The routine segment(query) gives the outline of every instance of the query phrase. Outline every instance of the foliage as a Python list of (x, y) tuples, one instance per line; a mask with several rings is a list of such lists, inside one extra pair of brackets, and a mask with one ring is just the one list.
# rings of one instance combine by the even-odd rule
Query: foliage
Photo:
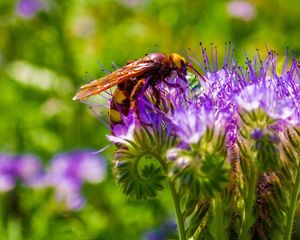
[[(127, 60), (138, 58), (149, 52), (181, 52), (190, 47), (197, 53), (202, 51), (198, 47), (199, 40), (208, 43), (213, 42), (221, 48), (227, 40), (232, 40), (239, 50), (235, 55), (239, 61), (243, 58), (243, 48), (250, 56), (256, 48), (263, 50), (266, 44), (268, 48), (277, 49), (282, 56), (286, 46), (299, 51), (299, 15), (300, 7), (297, 0), (287, 1), (248, 1), (254, 9), (254, 16), (247, 20), (237, 16), (228, 10), (228, 1), (218, 0), (188, 1), (170, 0), (166, 1), (154, 0), (141, 1), (135, 0), (74, 0), (70, 1), (46, 0), (0, 1), (0, 86), (1, 90), (0, 101), (0, 140), (1, 152), (17, 155), (32, 154), (39, 156), (46, 166), (57, 153), (86, 148), (100, 149), (108, 144), (105, 135), (109, 131), (93, 117), (88, 107), (73, 102), (72, 98), (77, 89), (86, 81), (103, 76), (97, 60), (109, 71), (113, 69), (113, 65), (122, 66)], [(102, 154), (108, 159), (108, 176), (104, 182), (96, 185), (83, 185), (83, 193), (87, 202), (86, 206), (78, 212), (69, 211), (56, 202), (50, 189), (36, 190), (17, 184), (15, 189), (8, 193), (1, 193), (1, 237), (8, 239), (69, 239), (140, 239), (144, 230), (159, 229), (166, 219), (173, 218), (171, 200), (168, 193), (157, 192), (160, 200), (152, 199), (141, 202), (122, 196), (110, 173), (113, 146)], [(94, 102), (106, 105), (104, 98), (95, 98)], [(29, 9), (23, 10), (27, 3), (30, 7), (35, 2), (39, 2)], [(219, 52), (219, 59), (225, 58), (223, 54)], [(285, 148), (286, 154), (290, 154), (289, 148)], [(204, 213), (199, 211), (194, 218)], [(279, 66), (284, 61), (279, 60)], [(193, 204), (192, 198), (188, 204)]]

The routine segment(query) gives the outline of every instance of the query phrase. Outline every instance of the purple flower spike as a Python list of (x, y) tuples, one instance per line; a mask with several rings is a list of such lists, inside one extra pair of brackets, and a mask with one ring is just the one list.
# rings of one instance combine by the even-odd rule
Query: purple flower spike
[(92, 183), (97, 183), (101, 182), (104, 178), (106, 169), (104, 161), (99, 161), (99, 158), (94, 155), (91, 156), (89, 153), (89, 156), (86, 155), (80, 164), (80, 168), (78, 172), (79, 177), (87, 182)]
[(15, 179), (11, 176), (7, 174), (1, 174), (0, 177), (0, 192), (5, 192), (9, 191), (13, 189), (15, 185)]
[(73, 210), (81, 208), (84, 204), (84, 200), (80, 192), (82, 185), (85, 181), (91, 183), (97, 183), (103, 180), (106, 171), (104, 160), (86, 151), (74, 151), (72, 152), (57, 155), (52, 161), (49, 172), (47, 175), (49, 185), (54, 187), (56, 191), (56, 195), (58, 200), (64, 202), (68, 208)]
[(245, 110), (250, 111), (256, 109), (260, 107), (273, 119), (282, 119), (282, 120), (286, 119), (292, 115), (294, 111), (293, 102), (294, 102), (292, 98), (287, 96), (281, 98), (276, 94), (274, 89), (270, 87), (254, 85), (255, 84), (247, 86), (241, 92), (235, 99), (238, 105), (244, 108)]
[(13, 156), (6, 154), (0, 154), (0, 192), (5, 192), (9, 191), (13, 189), (15, 185), (15, 180), (16, 172), (14, 166), (13, 160)]
[(145, 232), (143, 235), (142, 239), (145, 240), (164, 240), (169, 239), (169, 235), (175, 234), (177, 230), (177, 226), (175, 222), (171, 220), (168, 220), (162, 224), (159, 228), (150, 230)]
[(255, 128), (251, 134), (251, 138), (255, 140), (261, 140), (259, 139), (263, 138), (264, 134), (263, 130), (258, 128), (256, 128), (256, 130)]
[(45, 7), (45, 5), (43, 1), (41, 0), (21, 0), (17, 3), (16, 8), (16, 13), (20, 16), (26, 18), (31, 18), (36, 15), (36, 13)]
[(290, 124), (297, 126), (299, 126), (300, 124), (300, 109), (298, 109), (300, 108), (296, 109), (293, 113), (287, 120)]
[(34, 184), (34, 183), (36, 180), (42, 173), (42, 165), (39, 159), (36, 157), (32, 155), (22, 155), (17, 157), (16, 156), (16, 161), (18, 174), (21, 179), (27, 184), (29, 185)]
[(245, 87), (235, 99), (238, 104), (239, 105), (245, 109), (245, 110), (250, 111), (259, 107), (263, 96), (263, 92), (261, 87), (257, 85), (250, 85), (246, 87)]
[(191, 50), (187, 60), (192, 67), (180, 72), (175, 71), (156, 85), (149, 87), (134, 99), (134, 107), (128, 111), (120, 111), (121, 122), (110, 122), (112, 135), (106, 137), (119, 148), (123, 145), (128, 146), (141, 139), (139, 133), (149, 133), (158, 138), (160, 146), (160, 140), (175, 138), (181, 144), (185, 144), (184, 149), (190, 149), (188, 145), (197, 143), (208, 128), (212, 128), (221, 134), (225, 134), (226, 147), (232, 148), (239, 137), (241, 122), (239, 110), (252, 111), (259, 108), (270, 117), (264, 122), (269, 125), (271, 119), (277, 122), (282, 121), (282, 125), (287, 124), (300, 125), (300, 74), (299, 63), (294, 56), (290, 60), (287, 54), (281, 73), (279, 73), (276, 61), (278, 56), (272, 51), (268, 51), (267, 59), (262, 59), (258, 51), (253, 60), (246, 57), (246, 66), (240, 66), (234, 57), (232, 43), (226, 43), (224, 61), (221, 69), (217, 50), (213, 45), (209, 51), (200, 42), (201, 57)]
[(170, 117), (170, 120), (176, 129), (176, 132), (180, 139), (186, 143), (194, 144), (195, 143), (199, 142), (200, 139), (204, 133), (209, 122), (207, 121), (210, 117), (207, 117), (208, 112), (207, 114), (202, 108), (200, 110), (194, 103), (193, 105), (186, 107), (188, 108), (181, 107), (177, 107), (174, 112), (173, 116)]
[(128, 141), (133, 141), (134, 139), (134, 135), (135, 123), (133, 123), (127, 127), (121, 124), (115, 125), (114, 127), (113, 134), (115, 135), (108, 135), (106, 136), (108, 140), (114, 143), (119, 143), (127, 145)]
[(255, 9), (253, 5), (244, 1), (234, 0), (236, 1), (232, 1), (228, 2), (227, 7), (227, 12), (230, 16), (234, 17), (239, 18), (245, 21), (249, 21), (255, 17)]
[(58, 201), (63, 202), (65, 203), (68, 208), (74, 210), (78, 210), (84, 206), (85, 201), (81, 194), (80, 193), (81, 184), (80, 182), (75, 180), (76, 179), (70, 179), (66, 178), (61, 181), (61, 182), (56, 184), (56, 197)]
[(80, 182), (84, 181), (93, 182), (100, 182), (103, 178), (105, 171), (105, 166), (103, 160), (92, 154), (88, 152), (84, 151), (75, 151), (71, 152), (57, 155), (53, 160), (50, 169), (51, 176), (52, 176), (58, 179), (62, 178), (63, 179), (68, 178), (80, 181)]
[(0, 157), (0, 174), (3, 175), (9, 175), (13, 177), (16, 177), (18, 174), (18, 169), (16, 160), (15, 156), (7, 154), (1, 154)]
[(23, 183), (27, 185), (31, 186), (34, 181), (42, 172), (42, 167), (39, 159), (32, 155), (22, 155), (16, 156), (5, 154), (0, 154), (0, 191), (9, 191), (13, 189), (17, 180), (19, 180)]
[(264, 91), (263, 99), (262, 97), (261, 102), (261, 104), (260, 104), (262, 108), (268, 115), (274, 119), (279, 119), (284, 120), (291, 116), (295, 110), (293, 104), (293, 99), (289, 97), (286, 97), (280, 100), (274, 91), (275, 90), (268, 89)]

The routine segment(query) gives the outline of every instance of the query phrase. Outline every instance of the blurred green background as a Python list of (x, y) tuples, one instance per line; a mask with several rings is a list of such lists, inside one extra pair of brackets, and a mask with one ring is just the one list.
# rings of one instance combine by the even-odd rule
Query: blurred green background
[[(109, 144), (104, 135), (109, 132), (90, 112), (87, 105), (72, 101), (73, 96), (80, 86), (87, 81), (101, 77), (105, 74), (98, 65), (98, 61), (108, 70), (112, 70), (113, 63), (120, 66), (129, 60), (139, 58), (150, 52), (182, 52), (189, 48), (199, 53), (199, 41), (209, 47), (211, 42), (218, 47), (221, 59), (225, 42), (232, 41), (235, 46), (237, 59), (242, 59), (244, 49), (249, 57), (254, 56), (257, 48), (264, 52), (267, 46), (285, 57), (286, 47), (300, 52), (300, 5), (298, 0), (285, 1), (273, 0), (232, 1), (216, 0), (189, 1), (171, 0), (73, 0), (68, 1), (50, 0), (35, 0), (9, 1), (1, 0), (0, 8), (0, 151), (15, 154), (31, 153), (40, 157), (46, 165), (55, 154), (76, 149), (99, 149)], [(73, 212), (46, 209), (45, 194), (31, 190), (23, 190), (21, 196), (28, 226), (24, 229), (23, 216), (15, 216), (7, 228), (0, 230), (12, 239), (143, 239), (145, 231), (157, 228), (165, 221), (172, 218), (172, 206), (167, 192), (160, 195), (160, 200), (153, 199), (142, 203), (123, 196), (112, 178), (110, 161), (112, 158), (113, 146), (102, 154), (107, 159), (108, 177), (103, 183), (95, 186), (87, 186), (85, 193), (88, 203), (81, 211)]]

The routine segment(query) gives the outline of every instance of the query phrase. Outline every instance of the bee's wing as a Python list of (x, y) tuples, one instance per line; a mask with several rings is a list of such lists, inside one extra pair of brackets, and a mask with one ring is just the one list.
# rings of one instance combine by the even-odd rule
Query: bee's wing
[(106, 76), (103, 77), (97, 80), (95, 80), (88, 84), (81, 86), (80, 90), (75, 96), (72, 100), (81, 100), (90, 96), (95, 95), (112, 87), (120, 83), (124, 82), (133, 78), (140, 78), (145, 74), (151, 72), (159, 67), (159, 63), (149, 59), (145, 57), (145, 58), (135, 61), (120, 68)]

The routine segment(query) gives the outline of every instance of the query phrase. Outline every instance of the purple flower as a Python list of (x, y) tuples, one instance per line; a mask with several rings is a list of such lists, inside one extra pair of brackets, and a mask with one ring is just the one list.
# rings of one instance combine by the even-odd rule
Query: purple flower
[(105, 165), (104, 160), (86, 151), (74, 151), (67, 153), (59, 154), (52, 160), (49, 171), (47, 175), (48, 184), (54, 187), (56, 192), (57, 199), (65, 203), (69, 209), (78, 209), (82, 207), (84, 203), (84, 199), (80, 192), (83, 182), (96, 183), (100, 182), (104, 179), (105, 171)]
[(113, 124), (112, 135), (107, 138), (112, 142), (118, 144), (128, 144), (139, 139), (135, 136), (136, 130), (142, 127), (149, 133), (157, 132), (161, 133), (163, 128), (165, 135), (175, 136), (180, 144), (193, 144), (199, 142), (207, 128), (222, 130), (226, 137), (226, 143), (227, 147), (233, 147), (239, 135), (241, 108), (245, 111), (255, 111), (260, 108), (274, 121), (284, 121), (280, 124), (300, 125), (300, 75), (299, 64), (295, 58), (289, 59), (288, 54), (280, 74), (276, 65), (277, 55), (269, 50), (267, 57), (263, 60), (258, 52), (252, 61), (246, 58), (246, 66), (239, 66), (234, 58), (232, 45), (228, 44), (225, 50), (224, 62), (221, 69), (215, 47), (210, 50), (212, 57), (208, 56), (207, 51), (201, 44), (202, 56), (197, 56), (192, 50), (188, 59), (195, 68), (199, 68), (207, 80), (203, 82), (203, 76), (195, 79), (189, 75), (185, 77), (185, 72), (179, 73), (173, 72), (170, 77), (155, 86), (155, 90), (148, 88), (143, 95), (136, 99), (137, 109), (131, 111), (126, 115), (120, 112), (122, 121), (120, 124)]
[(42, 171), (42, 165), (39, 159), (36, 157), (32, 155), (20, 155), (22, 156), (17, 156), (17, 162), (18, 174), (20, 177), (21, 178), (29, 183), (32, 180), (39, 175)]
[(14, 188), (15, 184), (16, 171), (14, 162), (14, 158), (10, 155), (5, 154), (1, 154), (0, 157), (0, 192), (4, 192), (12, 190)]
[[(300, 65), (293, 56), (292, 60), (287, 57), (280, 74), (276, 63), (277, 57), (274, 52), (268, 52), (267, 58), (263, 60), (258, 52), (252, 61), (246, 58), (246, 66), (239, 66), (233, 57), (233, 50), (230, 43), (225, 51), (224, 63), (221, 68), (215, 47), (211, 49), (209, 56), (201, 44), (202, 59), (192, 52), (186, 70), (194, 70), (195, 74), (175, 71), (160, 82), (155, 82), (156, 86), (152, 85), (126, 106), (135, 106), (128, 111), (120, 111), (122, 121), (112, 132), (113, 136), (108, 137), (117, 147), (115, 154), (115, 171), (117, 179), (125, 194), (136, 196), (137, 200), (155, 196), (163, 187), (162, 181), (166, 180), (175, 186), (180, 201), (185, 201), (184, 215), (193, 217), (203, 206), (204, 213), (210, 211), (210, 207), (205, 200), (199, 204), (198, 199), (213, 199), (237, 181), (241, 188), (237, 188), (237, 204), (247, 198), (248, 191), (253, 185), (253, 180), (260, 181), (260, 175), (264, 172), (274, 171), (279, 174), (272, 187), (280, 189), (280, 170), (284, 171), (289, 185), (293, 169), (297, 152), (299, 132), (294, 126), (300, 125)], [(161, 229), (146, 232), (145, 239), (167, 239), (165, 232)], [(151, 70), (140, 77), (152, 77), (151, 81), (161, 74)], [(248, 211), (241, 210), (241, 215), (250, 216), (247, 212), (252, 210), (254, 203), (250, 198)], [(250, 225), (242, 224), (242, 234), (249, 235)], [(81, 183), (76, 182), (71, 190), (76, 193)], [(81, 196), (75, 195), (77, 205)], [(200, 226), (204, 219), (200, 219), (196, 224)], [(251, 195), (257, 193), (254, 187)], [(181, 61), (181, 66), (185, 66), (185, 61)], [(140, 80), (137, 76), (133, 81)], [(190, 224), (195, 224), (192, 218)], [(195, 233), (198, 237), (197, 228)], [(282, 153), (284, 157), (282, 164)]]
[(164, 222), (159, 228), (147, 231), (143, 234), (143, 240), (164, 240), (171, 239), (169, 238), (175, 234), (176, 234), (177, 228), (177, 227), (176, 223), (172, 220), (168, 220)]
[(85, 203), (85, 199), (83, 197), (80, 192), (81, 186), (82, 183), (77, 179), (67, 178), (69, 177), (64, 177), (58, 182), (55, 181), (51, 184), (55, 184), (56, 196), (57, 200), (61, 202), (64, 202), (68, 208), (74, 210), (79, 209), (83, 207)]
[(19, 1), (16, 6), (16, 13), (20, 16), (26, 18), (31, 18), (36, 15), (36, 13), (45, 7), (45, 4), (43, 0), (19, 0)]
[(251, 134), (251, 138), (255, 140), (259, 140), (263, 138), (264, 134), (263, 130), (258, 128), (257, 128), (253, 130)]
[(271, 118), (284, 120), (291, 116), (295, 110), (294, 105), (294, 100), (289, 96), (287, 96), (281, 97), (276, 94), (275, 89), (271, 89), (269, 88), (262, 92), (264, 93), (264, 94), (261, 101), (261, 106), (262, 108)]
[(230, 1), (227, 5), (227, 10), (228, 14), (234, 17), (236, 17), (246, 21), (248, 21), (254, 18), (255, 16), (255, 10), (253, 6), (245, 1), (237, 0), (233, 1)]
[[(218, 69), (216, 61), (217, 55), (212, 56), (214, 61), (209, 62), (209, 58), (205, 50), (201, 44), (203, 62), (193, 59), (203, 70), (208, 81), (203, 84), (196, 91), (198, 100), (197, 103), (199, 108), (208, 103), (213, 110), (216, 123), (221, 120), (220, 126), (224, 126), (227, 132), (227, 142), (228, 146), (233, 146), (239, 134), (239, 109), (243, 109), (246, 111), (251, 111), (260, 108), (271, 118), (277, 121), (283, 121), (287, 124), (300, 125), (300, 86), (299, 82), (300, 76), (299, 65), (294, 56), (289, 64), (289, 56), (287, 55), (281, 74), (278, 74), (276, 63), (277, 56), (274, 52), (270, 51), (266, 59), (262, 60), (258, 52), (253, 61), (247, 60), (246, 62), (247, 68), (237, 65), (234, 60), (232, 48), (228, 45), (222, 69)], [(192, 51), (192, 56), (196, 55)]]
[(256, 109), (261, 105), (261, 101), (263, 97), (263, 89), (262, 87), (255, 84), (251, 85), (249, 85), (242, 90), (236, 97), (235, 99), (238, 105), (242, 106), (245, 110), (250, 111), (254, 109)]
[(275, 91), (275, 89), (261, 85), (253, 84), (255, 85), (250, 85), (243, 89), (241, 93), (236, 97), (236, 101), (238, 105), (244, 108), (245, 110), (250, 111), (259, 107), (261, 107), (271, 118), (284, 120), (291, 116), (295, 110), (294, 105), (294, 100), (290, 96), (286, 96), (280, 97)]
[(136, 129), (142, 127), (153, 133), (153, 131), (161, 131), (162, 127), (166, 130), (165, 133), (168, 134), (172, 127), (169, 122), (166, 118), (166, 114), (159, 109), (152, 105), (151, 101), (146, 98), (142, 98), (137, 101), (138, 107), (138, 113), (133, 109), (129, 112), (127, 116), (122, 116), (123, 121), (117, 124), (113, 123), (112, 126), (112, 135), (107, 135), (107, 139), (113, 143), (127, 145), (131, 143), (129, 142), (134, 142), (135, 138), (134, 134)]
[(144, 233), (143, 240), (166, 240), (166, 238), (165, 233), (160, 230), (149, 230), (151, 231), (146, 231), (148, 232)]
[(112, 131), (113, 135), (108, 135), (106, 136), (108, 140), (114, 143), (119, 143), (127, 145), (128, 141), (133, 141), (134, 139), (134, 131), (136, 124), (134, 123), (132, 123), (128, 126), (121, 124), (119, 124), (115, 125), (113, 130)]
[(199, 141), (204, 133), (209, 122), (205, 117), (209, 114), (202, 108), (200, 108), (195, 104), (191, 105), (186, 107), (187, 108), (181, 107), (176, 107), (173, 114), (170, 118), (171, 123), (175, 126), (177, 135), (181, 138), (180, 139), (186, 143), (193, 144), (199, 142)]
[(0, 191), (8, 191), (13, 189), (17, 180), (19, 180), (26, 185), (31, 186), (35, 180), (42, 172), (42, 166), (38, 158), (32, 155), (17, 155), (17, 156), (6, 154), (0, 154)]

